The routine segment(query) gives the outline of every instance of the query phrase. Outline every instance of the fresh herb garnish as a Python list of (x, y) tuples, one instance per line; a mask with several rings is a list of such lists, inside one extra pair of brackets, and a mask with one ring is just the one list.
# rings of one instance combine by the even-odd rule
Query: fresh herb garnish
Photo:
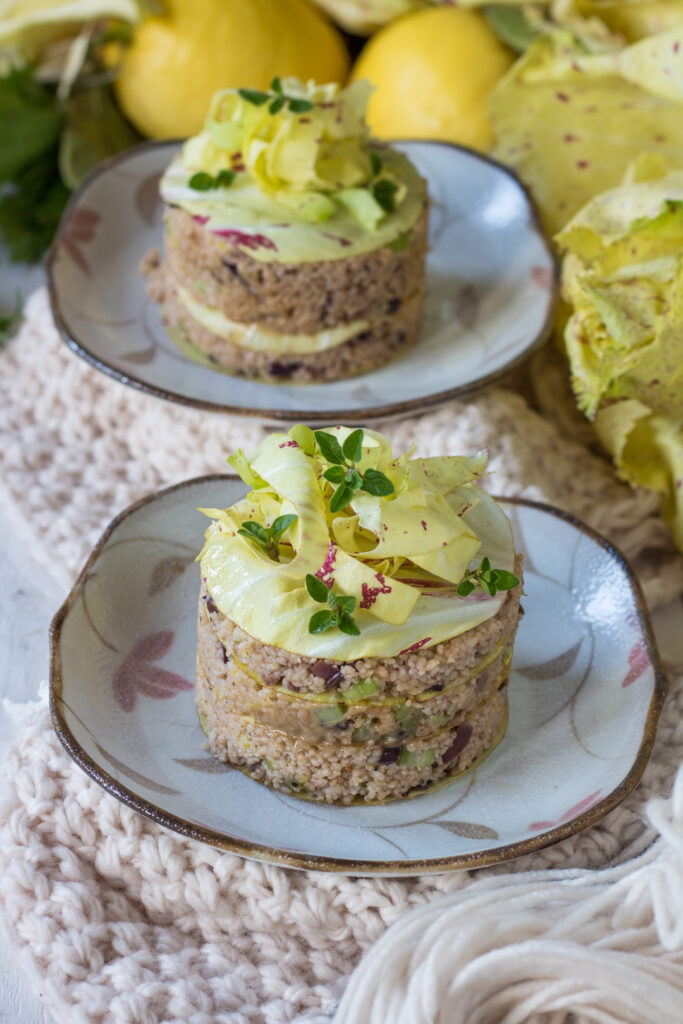
[(383, 165), (382, 161), (378, 154), (374, 152), (369, 153), (373, 177), (377, 177), (382, 169)]
[(335, 595), (330, 587), (313, 574), (307, 574), (305, 579), (307, 591), (314, 601), (327, 604), (328, 609), (314, 613), (309, 622), (309, 633), (314, 634), (319, 634), (333, 627), (348, 635), (360, 636), (360, 631), (351, 614), (355, 610), (356, 598), (352, 596)]
[(472, 593), (478, 587), (485, 590), (493, 597), (498, 591), (509, 591), (518, 585), (520, 581), (513, 573), (505, 570), (492, 568), (489, 560), (486, 556), (482, 561), (478, 569), (470, 570), (466, 573), (464, 578), (457, 587), (457, 592), (460, 596), (465, 597)]
[(229, 187), (233, 182), (236, 176), (234, 171), (226, 169), (220, 169), (215, 176), (203, 171), (196, 172), (192, 175), (188, 183), (190, 188), (199, 191), (206, 191), (223, 187)]
[(252, 521), (244, 521), (237, 532), (262, 547), (272, 560), (279, 561), (279, 540), (284, 533), (297, 519), (297, 515), (287, 514), (276, 518), (270, 528)]
[(313, 103), (307, 100), (298, 98), (288, 98), (289, 108), (293, 113), (304, 113), (313, 110)]
[(371, 188), (372, 194), (378, 204), (386, 213), (390, 213), (394, 212), (396, 205), (395, 198), (398, 187), (396, 183), (386, 178), (381, 178), (374, 183)]
[(344, 508), (351, 500), (356, 491), (360, 490), (376, 496), (387, 496), (394, 493), (394, 486), (387, 476), (380, 471), (371, 468), (361, 472), (355, 467), (362, 457), (363, 429), (357, 429), (347, 436), (342, 446), (332, 434), (319, 430), (314, 432), (316, 442), (324, 459), (332, 465), (323, 472), (323, 477), (331, 483), (338, 485), (330, 500), (330, 510), (333, 514)]
[(287, 96), (283, 91), (281, 79), (276, 76), (271, 83), (269, 92), (249, 89), (239, 89), (238, 94), (247, 102), (256, 106), (262, 106), (270, 101), (269, 110), (270, 115), (275, 115), (287, 105), (292, 113), (298, 114), (312, 111), (315, 105), (308, 100)]
[(268, 93), (252, 89), (240, 88), (237, 93), (247, 102), (256, 106), (261, 106), (268, 102), (270, 97)]

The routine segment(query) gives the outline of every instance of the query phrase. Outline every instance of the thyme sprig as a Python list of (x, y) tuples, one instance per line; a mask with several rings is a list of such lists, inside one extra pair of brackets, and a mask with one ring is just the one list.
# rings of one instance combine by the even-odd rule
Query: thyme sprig
[(265, 550), (266, 554), (274, 561), (279, 561), (279, 540), (288, 528), (294, 524), (298, 517), (293, 514), (287, 514), (276, 518), (270, 527), (266, 527), (254, 521), (244, 521), (237, 532)]
[(393, 213), (396, 207), (396, 194), (398, 190), (398, 184), (387, 177), (382, 177), (383, 163), (377, 152), (369, 152), (372, 174), (372, 180), (368, 187), (375, 200), (386, 213)]
[(236, 175), (234, 171), (227, 169), (220, 169), (215, 176), (204, 171), (200, 171), (193, 174), (190, 178), (188, 183), (190, 188), (200, 191), (208, 191), (214, 189), (225, 187), (229, 187), (233, 182)]
[(489, 559), (485, 556), (480, 564), (479, 568), (467, 572), (457, 588), (458, 595), (465, 597), (472, 593), (477, 587), (487, 591), (491, 597), (499, 591), (509, 591), (518, 585), (520, 581), (514, 574), (506, 570), (492, 568)]
[(360, 490), (375, 496), (387, 496), (394, 493), (394, 485), (383, 472), (370, 468), (362, 472), (357, 469), (357, 464), (362, 458), (363, 429), (357, 429), (347, 436), (342, 446), (333, 435), (321, 430), (314, 431), (315, 440), (324, 459), (332, 465), (321, 474), (327, 481), (338, 485), (330, 500), (330, 512), (335, 513), (346, 507), (356, 492)]
[(270, 103), (268, 110), (271, 115), (277, 114), (287, 105), (290, 112), (298, 114), (313, 111), (314, 105), (311, 101), (295, 97), (291, 97), (284, 94), (281, 79), (277, 76), (271, 81), (270, 92), (244, 88), (238, 90), (238, 94), (247, 102), (256, 106), (260, 106)]
[(352, 596), (335, 595), (332, 589), (317, 577), (307, 573), (305, 581), (307, 590), (314, 602), (327, 604), (328, 608), (317, 612), (312, 615), (309, 622), (309, 634), (319, 634), (330, 628), (337, 628), (345, 634), (356, 636), (360, 635), (360, 631), (351, 614), (355, 610), (356, 598)]

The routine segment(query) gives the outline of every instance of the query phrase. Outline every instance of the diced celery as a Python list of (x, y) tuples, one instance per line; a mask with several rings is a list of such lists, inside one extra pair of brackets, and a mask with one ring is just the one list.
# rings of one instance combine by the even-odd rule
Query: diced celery
[(427, 768), (432, 764), (434, 757), (434, 749), (430, 748), (425, 750), (413, 751), (403, 748), (400, 754), (397, 762), (399, 766), (422, 768)]
[(346, 712), (344, 705), (336, 704), (331, 706), (314, 708), (314, 714), (321, 726), (325, 727), (329, 727), (333, 726), (344, 719)]
[(352, 743), (358, 743), (367, 742), (373, 738), (373, 731), (368, 719), (367, 716), (365, 721), (352, 732)]
[(340, 695), (345, 702), (352, 703), (364, 700), (380, 691), (381, 687), (379, 683), (371, 677), (368, 677), (341, 693)]
[(392, 709), (394, 717), (404, 733), (411, 735), (415, 733), (423, 717), (423, 713), (419, 709), (406, 705)]

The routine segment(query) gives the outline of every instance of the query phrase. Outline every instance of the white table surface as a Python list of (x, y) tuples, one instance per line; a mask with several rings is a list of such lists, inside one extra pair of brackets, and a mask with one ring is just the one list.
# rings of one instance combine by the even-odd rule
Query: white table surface
[[(47, 679), (48, 669), (47, 633), (51, 618), (66, 596), (64, 589), (43, 566), (32, 559), (29, 547), (17, 534), (11, 523), (3, 522), (0, 532), (0, 700), (7, 698), (18, 703), (36, 698), (41, 680)], [(0, 931), (0, 1024), (53, 1024), (53, 1019), (43, 1007), (38, 992), (33, 991), (5, 936)], [(654, 623), (660, 649), (664, 657), (683, 660), (683, 602), (678, 601), (655, 614)], [(26, 294), (40, 282), (40, 271), (35, 268), (9, 268), (0, 262), (0, 311), (11, 308), (17, 286)], [(12, 725), (0, 704), (0, 743), (12, 739)], [(112, 508), (112, 517), (120, 510)]]

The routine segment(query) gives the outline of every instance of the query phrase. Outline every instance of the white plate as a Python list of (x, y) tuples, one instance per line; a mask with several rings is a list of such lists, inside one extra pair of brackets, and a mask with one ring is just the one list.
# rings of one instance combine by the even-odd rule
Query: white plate
[(205, 477), (170, 488), (131, 507), (114, 521), (96, 547), (51, 629), (51, 698), (53, 721), (63, 744), (77, 763), (109, 792), (165, 827), (248, 857), (289, 866), (361, 874), (401, 875), (483, 866), (538, 849), (590, 825), (618, 804), (635, 787), (649, 756), (666, 687), (640, 591), (621, 555), (592, 531), (558, 511), (524, 502), (505, 501), (525, 563), (525, 614), (518, 633), (510, 683), (510, 722), (504, 741), (476, 770), (443, 788), (409, 800), (368, 807), (319, 805), (274, 792), (218, 762), (206, 752), (193, 701), (199, 569), (193, 560), (202, 543), (205, 521), (196, 506), (227, 507), (245, 492), (242, 482), (223, 477)]
[(138, 267), (148, 250), (162, 247), (162, 207), (158, 197), (158, 179), (177, 149), (177, 143), (146, 143), (104, 164), (84, 183), (67, 208), (46, 263), (52, 311), (66, 344), (95, 367), (132, 386), (161, 397), (208, 410), (251, 415), (274, 421), (349, 422), (416, 412), (490, 384), (529, 354), (550, 332), (557, 296), (557, 274), (554, 259), (524, 188), (509, 171), (479, 155), (448, 144), (415, 141), (399, 144), (426, 178), (432, 202), (427, 265), (427, 297), (423, 327), (418, 345), (385, 367), (349, 380), (315, 384), (276, 384), (235, 378), (192, 361), (174, 346), (163, 327), (159, 308), (147, 295)]

